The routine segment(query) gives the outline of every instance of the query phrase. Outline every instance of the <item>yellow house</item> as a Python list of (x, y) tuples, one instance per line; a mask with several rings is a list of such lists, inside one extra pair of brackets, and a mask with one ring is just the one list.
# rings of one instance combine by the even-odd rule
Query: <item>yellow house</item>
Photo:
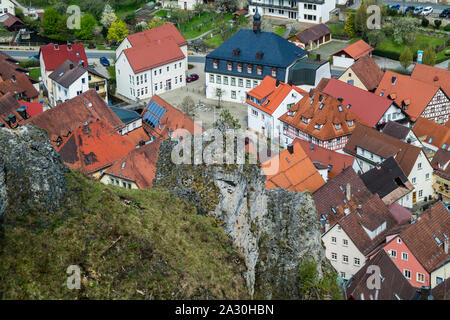
[(433, 176), (433, 186), (435, 198), (441, 199), (445, 203), (450, 203), (450, 164), (450, 151), (439, 149), (434, 155), (431, 163), (434, 169)]
[(94, 89), (102, 98), (107, 104), (108, 102), (107, 82), (107, 78), (98, 72), (94, 69), (90, 67), (87, 67), (88, 75), (88, 79), (89, 89)]
[(338, 78), (339, 80), (353, 85), (361, 89), (368, 91), (374, 91), (380, 82), (384, 74), (384, 73), (370, 56), (366, 55), (358, 59), (356, 62), (346, 69), (344, 73)]

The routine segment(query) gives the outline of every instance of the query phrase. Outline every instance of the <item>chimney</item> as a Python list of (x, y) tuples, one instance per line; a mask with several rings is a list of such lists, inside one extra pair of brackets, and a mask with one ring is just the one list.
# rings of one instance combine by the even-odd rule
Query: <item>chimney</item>
[(316, 61), (320, 61), (321, 56), (319, 55), (321, 54), (317, 54), (316, 57)]
[(350, 214), (350, 210), (347, 206), (345, 209), (344, 207), (344, 212), (346, 216), (349, 214)]
[(276, 82), (276, 86), (277, 88), (280, 84), (280, 80), (277, 79)]
[(393, 86), (396, 82), (397, 78), (396, 76), (392, 76), (392, 84)]
[(293, 144), (289, 144), (287, 147), (288, 152), (291, 154), (293, 154), (294, 148), (293, 149)]
[(67, 45), (68, 51), (71, 51), (72, 49), (71, 43), (69, 41)]
[(346, 195), (347, 201), (350, 201), (351, 199), (351, 187), (350, 183), (347, 183), (346, 188)]
[(5, 118), (3, 119), (7, 124), (8, 126), (12, 128), (11, 122), (9, 118)]
[(447, 236), (444, 240), (444, 250), (445, 254), (448, 254), (449, 250), (449, 240)]
[(21, 108), (17, 108), (17, 111), (24, 120), (26, 120), (28, 117), (26, 111), (26, 106), (22, 106)]
[(338, 97), (338, 102), (339, 100), (342, 104), (343, 101), (343, 98), (342, 97)]
[(54, 48), (55, 50), (59, 50), (59, 45), (58, 44), (54, 44)]
[(73, 63), (70, 63), (69, 65), (69, 69), (72, 70), (74, 67)]
[(12, 74), (11, 78), (13, 82), (16, 82), (16, 78), (15, 74)]

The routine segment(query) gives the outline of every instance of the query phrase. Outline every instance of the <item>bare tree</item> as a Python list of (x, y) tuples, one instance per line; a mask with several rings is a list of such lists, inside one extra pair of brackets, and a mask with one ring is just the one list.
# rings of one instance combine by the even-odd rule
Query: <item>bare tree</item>
[(195, 105), (194, 101), (190, 96), (186, 96), (183, 100), (180, 106), (181, 111), (191, 118), (194, 116), (195, 116)]

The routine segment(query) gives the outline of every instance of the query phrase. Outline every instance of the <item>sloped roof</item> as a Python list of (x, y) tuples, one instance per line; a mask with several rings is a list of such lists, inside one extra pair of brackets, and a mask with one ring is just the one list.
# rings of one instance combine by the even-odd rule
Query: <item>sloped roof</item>
[(7, 28), (9, 28), (15, 24), (17, 23), (21, 25), (25, 25), (25, 24), (22, 20), (15, 16), (9, 13), (4, 13), (6, 14), (0, 15), (0, 23), (4, 24)]
[(450, 150), (450, 128), (440, 124), (428, 119), (420, 117), (417, 120), (412, 130), (419, 139), (425, 137), (424, 143), (425, 142), (438, 148), (444, 148), (445, 144), (445, 149)]
[(434, 170), (434, 173), (441, 177), (445, 179), (450, 180), (450, 151), (442, 149), (439, 149), (434, 155), (432, 159), (431, 164)]
[(77, 64), (81, 61), (83, 61), (85, 66), (88, 66), (88, 62), (84, 47), (82, 43), (71, 44), (69, 49), (69, 45), (58, 45), (58, 48), (55, 48), (55, 44), (51, 43), (40, 48), (40, 55), (41, 53), (45, 64), (46, 71), (50, 71), (54, 70), (60, 66), (63, 62), (69, 59), (75, 61)]
[[(416, 290), (403, 275), (403, 274), (397, 267), (386, 252), (384, 250), (380, 250), (376, 255), (366, 262), (366, 263), (351, 279), (350, 285), (346, 291), (349, 299), (360, 300), (412, 300), (415, 294)], [(367, 285), (368, 278), (372, 276), (373, 272), (368, 272), (368, 267), (374, 265), (379, 266), (381, 279), (381, 289), (369, 289)]]
[[(207, 58), (241, 62), (262, 65), (267, 65), (275, 67), (286, 67), (299, 58), (305, 55), (306, 51), (298, 47), (287, 40), (272, 32), (257, 32), (247, 29), (242, 29), (237, 32), (220, 46), (212, 52), (207, 55)], [(240, 54), (237, 56), (232, 55), (234, 49), (240, 49)], [(262, 59), (257, 59), (255, 55), (259, 52), (263, 53)]]
[(48, 77), (53, 80), (65, 88), (69, 88), (74, 82), (80, 78), (84, 74), (88, 71), (82, 66), (76, 63), (75, 61), (68, 59), (55, 69)]
[(378, 95), (382, 94), (392, 100), (408, 114), (412, 121), (415, 122), (425, 109), (429, 103), (436, 94), (439, 88), (425, 82), (417, 80), (405, 75), (403, 75), (387, 70), (384, 75), (375, 92)]
[[(165, 111), (162, 117), (158, 119), (161, 126), (157, 125), (156, 127), (151, 126), (147, 121), (143, 121), (143, 124), (149, 134), (150, 134), (157, 139), (163, 139), (163, 140), (168, 138), (169, 131), (172, 133), (178, 129), (184, 129), (190, 132), (191, 134), (203, 132), (203, 128), (194, 123), (195, 122), (182, 112), (171, 105), (166, 101), (157, 95), (155, 95), (151, 98), (150, 102), (154, 102), (158, 105), (165, 109)], [(143, 111), (141, 115), (145, 118), (145, 116), (148, 111), (148, 105)]]
[(122, 109), (117, 107), (110, 106), (111, 109), (118, 117), (124, 124), (127, 124), (135, 121), (141, 118), (140, 114), (133, 110)]
[(334, 78), (331, 78), (323, 91), (324, 92), (336, 98), (343, 98), (342, 105), (346, 107), (350, 104), (350, 110), (358, 117), (360, 121), (372, 127), (376, 125), (392, 104), (392, 101), (388, 99), (344, 82)]
[(408, 209), (402, 206), (396, 202), (395, 202), (390, 205), (389, 206), (389, 210), (392, 215), (397, 222), (398, 224), (402, 224), (407, 223), (411, 221), (412, 212)]
[(378, 85), (383, 77), (384, 73), (373, 59), (368, 55), (366, 55), (361, 57), (352, 65), (348, 68), (347, 73), (350, 68), (353, 72), (368, 90), (371, 91), (375, 89)]
[(270, 77), (271, 76), (266, 76), (262, 82), (259, 85), (248, 92), (248, 95), (252, 96), (260, 100), (266, 98), (264, 102), (260, 105), (254, 103), (248, 99), (245, 101), (249, 104), (263, 111), (268, 114), (272, 114), (278, 108), (281, 103), (289, 94), (293, 89), (299, 93), (303, 96), (307, 94), (307, 92), (301, 89), (291, 85), (279, 81), (278, 88), (276, 84), (276, 80)]
[(43, 103), (36, 102), (18, 101), (21, 106), (26, 106), (27, 108), (26, 110), (30, 117), (36, 116), (37, 115), (43, 112)]
[(130, 132), (128, 132), (122, 136), (135, 146), (137, 146), (143, 143), (143, 142), (147, 142), (151, 140), (150, 136), (149, 135), (142, 126), (139, 128), (135, 129)]
[(432, 85), (436, 87), (441, 87), (446, 94), (450, 97), (450, 71), (448, 70), (422, 64), (416, 63), (414, 67), (413, 71), (411, 75), (411, 78), (425, 82)]
[(324, 24), (320, 24), (313, 26), (302, 31), (294, 35), (301, 42), (305, 44), (309, 44), (310, 41), (315, 41), (321, 38), (326, 35), (331, 34), (331, 32), (329, 28)]
[(85, 125), (83, 125), (74, 130), (67, 140), (58, 148), (59, 153), (63, 162), (68, 166), (74, 169), (81, 170), (87, 173), (92, 173), (107, 167), (117, 160), (136, 148), (131, 143), (119, 134), (110, 126), (104, 122), (99, 120)]
[(345, 169), (352, 166), (354, 161), (354, 157), (341, 153), (336, 152), (319, 146), (297, 138), (295, 139), (299, 143), (309, 158), (317, 168), (318, 164), (319, 165), (329, 168), (328, 175), (329, 179), (334, 177)]
[(178, 46), (182, 46), (187, 44), (186, 40), (172, 23), (167, 23), (167, 24), (160, 26), (147, 30), (129, 35), (127, 37), (128, 41), (131, 43), (132, 47), (144, 46), (149, 43), (154, 41), (167, 39), (175, 41)]
[(289, 76), (289, 81), (295, 85), (308, 85), (315, 86), (316, 76), (317, 70), (325, 64), (330, 63), (326, 60), (317, 60), (311, 59), (307, 57), (302, 57), (304, 58), (298, 60), (290, 69)]
[[(13, 77), (8, 80), (4, 81), (0, 81), (0, 93), (5, 94), (8, 92), (15, 94), (21, 93), (26, 97), (30, 99), (34, 99), (38, 97), (39, 93), (33, 85), (27, 75), (23, 73), (16, 73)], [(12, 78), (15, 77), (15, 80)]]
[(389, 157), (379, 165), (366, 172), (361, 175), (361, 178), (370, 191), (379, 195), (386, 204), (390, 205), (412, 191), (413, 191), (414, 187), (409, 181), (396, 161), (393, 157)]
[(432, 294), (435, 300), (450, 300), (450, 278), (448, 278), (442, 282), (432, 289)]
[(152, 187), (152, 182), (155, 176), (156, 170), (156, 164), (158, 157), (160, 142), (159, 140), (135, 149), (131, 151), (126, 155), (118, 160), (109, 168), (105, 172), (105, 174), (133, 181), (137, 184), (140, 189), (147, 189)]
[(363, 40), (360, 40), (340, 50), (333, 54), (331, 55), (336, 56), (334, 55), (338, 56), (343, 52), (344, 52), (354, 59), (356, 60), (365, 55), (367, 55), (374, 50), (372, 47)]
[(0, 78), (4, 81), (11, 79), (12, 75), (14, 74), (17, 76), (22, 73), (26, 74), (29, 71), (17, 64), (19, 62), (18, 61), (5, 53), (1, 51), (0, 52)]
[[(307, 133), (316, 138), (323, 141), (351, 134), (355, 128), (355, 124), (350, 127), (347, 122), (357, 120), (357, 118), (353, 112), (345, 107), (340, 101), (328, 94), (312, 89), (309, 95), (305, 96), (289, 110), (293, 112), (292, 116), (287, 112), (279, 118), (279, 120)], [(302, 117), (310, 119), (308, 125), (302, 121)], [(316, 124), (324, 126), (320, 130), (315, 128)], [(335, 124), (341, 124), (341, 129), (336, 129)]]
[(0, 124), (2, 124), (6, 127), (10, 127), (7, 121), (9, 115), (14, 115), (16, 121), (13, 125), (13, 129), (14, 128), (20, 125), (23, 125), (26, 120), (16, 110), (22, 107), (21, 106), (12, 93), (8, 93), (0, 97)]
[[(421, 214), (416, 222), (412, 224), (400, 234), (400, 236), (409, 249), (426, 270), (430, 273), (450, 257), (449, 253), (445, 253), (443, 244), (446, 237), (450, 237), (450, 213), (445, 206), (440, 202), (438, 202), (430, 208), (426, 210)], [(439, 240), (440, 244), (436, 241), (435, 237)]]
[(185, 58), (185, 56), (177, 44), (172, 39), (167, 39), (163, 40), (150, 42), (144, 45), (134, 46), (123, 51), (132, 68), (134, 73), (138, 73)]
[(393, 156), (407, 177), (413, 168), (417, 158), (421, 152), (421, 149), (417, 147), (394, 138), (386, 134), (381, 133), (376, 130), (361, 123), (358, 123), (349, 140), (344, 149), (345, 152), (350, 154), (356, 156), (356, 147), (359, 147), (375, 154), (385, 159)]
[(398, 122), (392, 121), (388, 121), (382, 130), (383, 133), (400, 140), (404, 140), (407, 137), (411, 130), (411, 128), (400, 124)]
[[(292, 154), (287, 150), (282, 151), (279, 155), (279, 169), (276, 175), (266, 175), (266, 189), (272, 189), (278, 187), (294, 192), (310, 190), (308, 191), (313, 192), (325, 184), (325, 182), (320, 174), (301, 146), (298, 140), (293, 141), (293, 152)], [(264, 171), (264, 163), (262, 166)]]
[(26, 121), (26, 123), (31, 123), (47, 131), (48, 137), (55, 146), (59, 137), (64, 141), (71, 133), (86, 122), (96, 121), (98, 119), (102, 120), (107, 123), (115, 129), (118, 129), (123, 126), (122, 122), (107, 105), (103, 99), (97, 94), (95, 90), (91, 89), (74, 98), (60, 104)]

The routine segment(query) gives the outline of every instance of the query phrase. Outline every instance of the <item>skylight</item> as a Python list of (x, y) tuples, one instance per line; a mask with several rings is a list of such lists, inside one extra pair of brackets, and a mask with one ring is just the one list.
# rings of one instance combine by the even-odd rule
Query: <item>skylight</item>
[(431, 143), (432, 143), (433, 139), (433, 137), (430, 137), (428, 142)]
[(442, 243), (439, 238), (435, 235), (434, 234), (434, 239), (437, 243), (439, 247)]

